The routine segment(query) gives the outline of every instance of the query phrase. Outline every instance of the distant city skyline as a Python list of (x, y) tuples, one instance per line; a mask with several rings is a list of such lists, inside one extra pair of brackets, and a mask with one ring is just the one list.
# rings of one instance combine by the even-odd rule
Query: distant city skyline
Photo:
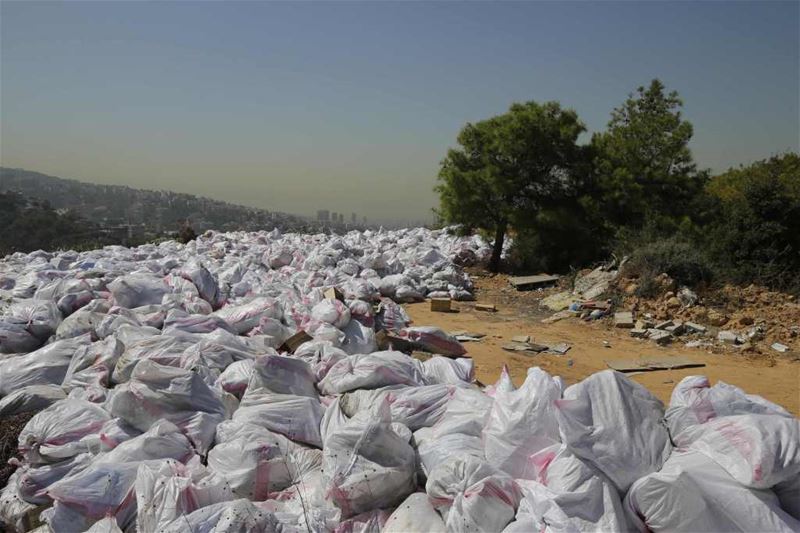
[(313, 217), (322, 204), (345, 217), (354, 212), (377, 222), (430, 222), (437, 199), (433, 191), (440, 162), (464, 124), (505, 112), (513, 101), (556, 100), (576, 110), (589, 129), (582, 142), (605, 127), (611, 111), (638, 87), (657, 77), (685, 100), (684, 116), (694, 124), (692, 147), (698, 166), (718, 171), (800, 147), (800, 39), (798, 2), (336, 2), (0, 2), (0, 164), (90, 182), (183, 192), (239, 204)]

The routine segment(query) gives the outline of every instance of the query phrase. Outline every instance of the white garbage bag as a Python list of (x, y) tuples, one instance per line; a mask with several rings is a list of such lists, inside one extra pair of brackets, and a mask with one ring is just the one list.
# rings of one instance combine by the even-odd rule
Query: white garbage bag
[(254, 359), (246, 359), (244, 360), (236, 361), (229, 365), (220, 375), (217, 379), (215, 385), (225, 391), (235, 396), (240, 399), (246, 390), (252, 375), (255, 364)]
[(12, 323), (0, 319), (0, 353), (24, 353), (32, 351), (41, 346), (43, 341), (33, 336), (22, 324)]
[(217, 436), (217, 444), (209, 451), (208, 464), (210, 469), (226, 479), (237, 496), (257, 501), (266, 500), (271, 493), (286, 489), (308, 471), (321, 466), (321, 451), (312, 449), (303, 448), (281, 435), (272, 432), (262, 427), (236, 421), (227, 421), (221, 424)]
[(559, 431), (555, 403), (561, 396), (560, 385), (546, 372), (537, 367), (529, 370), (525, 381), (519, 389), (507, 392), (501, 391), (496, 392), (492, 408), (483, 432), (486, 458), (491, 465), (517, 479), (533, 479), (533, 466), (530, 462), (532, 456), (543, 449), (560, 442)]
[(702, 425), (694, 426), (680, 433), (676, 446), (705, 454), (726, 470), (734, 479), (745, 486), (755, 488), (769, 488), (800, 476), (800, 420), (782, 416), (758, 414), (760, 415), (740, 415), (715, 418)]
[(339, 394), (357, 389), (364, 389), (377, 388), (389, 385), (400, 384), (415, 386), (428, 384), (420, 362), (400, 352), (392, 351), (382, 351), (370, 354), (354, 355), (338, 362), (329, 370), (324, 379), (319, 382), (319, 389), (324, 394)]
[(62, 383), (74, 353), (82, 346), (87, 346), (92, 342), (87, 335), (73, 339), (67, 339), (54, 342), (28, 354), (15, 356), (0, 360), (0, 396), (5, 396), (24, 387), (35, 385), (58, 385)]
[(170, 459), (157, 462), (144, 462), (139, 466), (134, 484), (138, 512), (136, 521), (137, 531), (146, 532), (150, 531), (155, 532), (165, 527), (174, 520), (206, 506), (229, 501), (234, 499), (233, 492), (224, 478), (205, 468), (200, 462), (200, 457), (196, 455), (185, 464)]
[(54, 334), (62, 320), (62, 314), (55, 303), (51, 301), (31, 299), (19, 300), (11, 304), (5, 312), (3, 320), (21, 325), (32, 335), (41, 340), (45, 340)]
[(618, 492), (615, 486), (583, 462), (562, 445), (555, 445), (538, 453), (531, 460), (536, 466), (536, 480), (517, 480), (523, 495), (515, 521), (504, 531), (510, 533), (521, 533), (529, 531), (582, 532), (629, 531), (630, 526)]
[(344, 328), (350, 321), (350, 310), (343, 302), (337, 299), (329, 299), (325, 298), (314, 306), (311, 311), (311, 318), (319, 322), (324, 322), (332, 325), (338, 329)]
[(244, 334), (250, 331), (259, 325), (259, 321), (263, 318), (271, 318), (279, 321), (283, 316), (283, 311), (279, 302), (272, 298), (266, 297), (256, 297), (247, 301), (233, 305), (229, 304), (223, 307), (213, 314), (225, 320), (239, 334)]
[(393, 507), (403, 501), (416, 488), (415, 454), (410, 445), (395, 433), (391, 426), (391, 417), (388, 404), (384, 404), (377, 417), (370, 417), (367, 423), (354, 419), (327, 438), (323, 452), (323, 474), (328, 498), (341, 510), (343, 519), (374, 509)]
[(177, 518), (162, 529), (158, 533), (184, 533), (188, 531), (195, 533), (249, 533), (282, 532), (282, 525), (274, 513), (245, 499), (239, 499), (228, 502), (223, 502), (202, 507), (189, 514)]
[(41, 410), (58, 401), (66, 398), (66, 394), (61, 386), (55, 385), (31, 385), (18, 390), (4, 397), (0, 401), (0, 417), (4, 417), (14, 415), (20, 413)]
[(663, 404), (641, 385), (615, 371), (608, 370), (596, 373), (565, 390), (562, 399), (556, 401), (556, 412), (563, 439), (573, 453), (597, 468), (609, 478), (624, 493), (634, 481), (652, 472), (657, 472), (670, 453), (672, 446), (663, 419), (664, 413)]
[(447, 384), (461, 385), (475, 382), (474, 365), (474, 361), (470, 358), (460, 358), (454, 359), (447, 357), (435, 356), (422, 363), (424, 373), (431, 382)]
[(777, 498), (772, 491), (765, 489), (759, 490), (743, 486), (735, 480), (720, 466), (704, 454), (695, 451), (685, 452), (676, 451), (667, 460), (660, 471), (652, 473), (636, 481), (631, 487), (624, 501), (628, 514), (641, 532), (698, 532), (705, 531), (748, 532), (765, 531), (786, 533), (800, 531), (800, 523), (781, 509)]
[(431, 504), (427, 494), (423, 492), (417, 492), (407, 497), (394, 511), (387, 520), (383, 529), (383, 533), (446, 533), (446, 528), (444, 522)]
[(164, 295), (169, 292), (169, 288), (161, 277), (145, 274), (129, 274), (117, 278), (107, 285), (116, 305), (131, 309), (145, 305), (154, 304), (160, 304)]
[(247, 391), (244, 396), (239, 408), (234, 412), (232, 420), (237, 422), (257, 425), (285, 436), (293, 441), (305, 443), (317, 447), (322, 447), (322, 438), (320, 432), (320, 422), (325, 411), (318, 400), (310, 397), (278, 394), (260, 395), (257, 400), (250, 400)]
[(483, 460), (470, 456), (451, 458), (437, 466), (430, 472), (426, 485), (426, 491), (434, 506), (444, 517), (448, 531), (460, 532), (475, 531), (500, 531), (514, 519), (520, 496), (520, 489), (512, 478), (492, 467)]
[(111, 415), (100, 406), (86, 401), (67, 398), (56, 402), (30, 419), (18, 436), (19, 451), (28, 463), (37, 464), (57, 462), (91, 450), (85, 439), (97, 434), (110, 419)]
[(707, 377), (698, 375), (685, 377), (676, 385), (672, 393), (670, 403), (665, 416), (672, 438), (676, 439), (683, 430), (721, 416), (749, 414), (771, 414), (792, 417), (790, 413), (781, 407), (755, 395), (748, 395), (738, 387), (719, 381), (712, 387)]
[(394, 386), (375, 390), (364, 389), (352, 391), (343, 395), (340, 400), (345, 414), (352, 417), (365, 410), (376, 415), (384, 401), (388, 403), (392, 421), (405, 425), (411, 430), (415, 431), (420, 428), (433, 426), (443, 417), (449, 401), (455, 392), (455, 388), (447, 385), (437, 384), (415, 387)]

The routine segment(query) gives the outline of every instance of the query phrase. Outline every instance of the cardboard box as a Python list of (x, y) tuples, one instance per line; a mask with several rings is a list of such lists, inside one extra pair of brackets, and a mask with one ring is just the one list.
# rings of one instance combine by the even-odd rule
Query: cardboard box
[(451, 312), (452, 310), (451, 304), (452, 300), (448, 298), (431, 298), (431, 311), (440, 312)]

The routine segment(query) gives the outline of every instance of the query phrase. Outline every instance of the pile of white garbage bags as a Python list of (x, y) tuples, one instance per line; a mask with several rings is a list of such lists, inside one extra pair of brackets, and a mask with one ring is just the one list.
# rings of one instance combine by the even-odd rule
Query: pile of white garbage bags
[[(369, 532), (492, 531), (524, 532), (629, 531), (800, 531), (800, 430), (797, 419), (778, 406), (726, 384), (695, 376), (679, 382), (667, 409), (644, 388), (621, 374), (605, 370), (567, 388), (563, 380), (533, 367), (518, 388), (505, 370), (495, 384), (485, 388), (476, 385), (474, 365), (459, 342), (437, 328), (413, 326), (399, 303), (443, 291), (454, 297), (471, 286), (454, 262), (487, 253), (485, 242), (423, 230), (344, 235), (211, 234), (185, 246), (171, 242), (131, 249), (113, 247), (87, 252), (16, 254), (0, 263), (0, 347), (0, 416), (38, 410), (19, 434), (17, 468), (0, 494), (0, 522), (7, 531), (96, 532)], [(423, 362), (397, 350), (379, 350), (375, 331), (383, 329), (438, 354)], [(303, 330), (310, 340), (289, 348), (286, 340)]]

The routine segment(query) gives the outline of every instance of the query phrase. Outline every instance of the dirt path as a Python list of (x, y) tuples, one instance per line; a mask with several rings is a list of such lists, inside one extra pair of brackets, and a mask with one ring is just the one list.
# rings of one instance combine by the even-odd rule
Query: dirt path
[[(562, 376), (569, 385), (597, 371), (607, 369), (605, 361), (615, 359), (637, 359), (643, 356), (682, 356), (704, 363), (706, 367), (648, 372), (634, 375), (633, 379), (643, 384), (666, 404), (676, 383), (686, 376), (701, 374), (708, 376), (712, 383), (721, 380), (740, 387), (750, 394), (757, 394), (783, 406), (800, 417), (800, 362), (784, 358), (767, 357), (759, 359), (749, 359), (736, 353), (713, 354), (701, 349), (686, 348), (678, 343), (668, 347), (661, 347), (652, 342), (631, 338), (627, 331), (614, 329), (607, 325), (599, 323), (588, 324), (575, 319), (567, 319), (551, 324), (543, 324), (524, 309), (503, 308), (497, 313), (476, 312), (470, 304), (452, 304), (461, 308), (459, 313), (432, 313), (428, 302), (405, 306), (416, 325), (435, 325), (449, 332), (462, 330), (487, 334), (481, 341), (464, 343), (469, 355), (474, 359), (477, 378), (485, 384), (495, 383), (504, 363), (508, 366), (515, 384), (521, 384), (529, 367), (539, 366), (552, 374)], [(530, 335), (535, 343), (565, 342), (573, 347), (565, 356), (544, 354), (529, 356), (506, 351), (501, 348), (517, 335)], [(610, 347), (604, 347), (604, 340), (609, 342)]]

